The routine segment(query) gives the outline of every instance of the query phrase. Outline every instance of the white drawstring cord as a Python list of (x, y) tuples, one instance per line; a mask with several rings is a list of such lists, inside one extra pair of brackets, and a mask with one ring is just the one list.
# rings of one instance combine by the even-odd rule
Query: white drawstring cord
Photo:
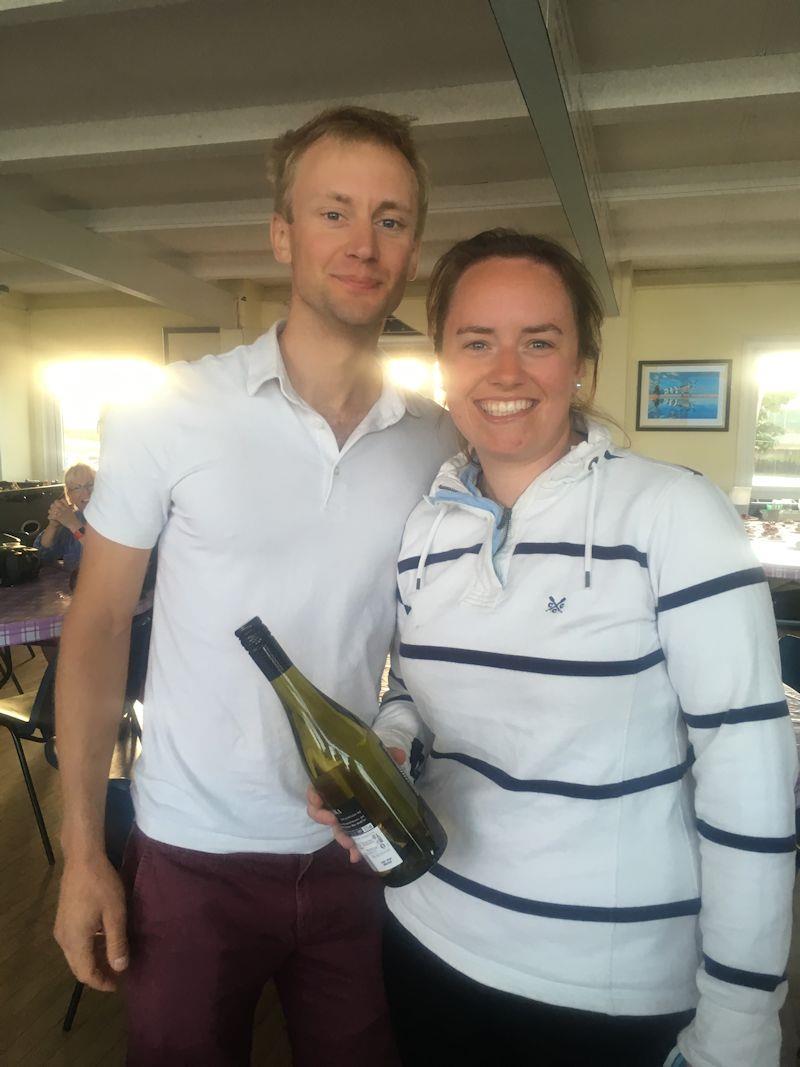
[(429, 555), (439, 526), (443, 520), (449, 505), (441, 503), (439, 513), (433, 523), (427, 537), (422, 550), (416, 574), (415, 590), (419, 590), (424, 579), (428, 556)]
[(592, 554), (598, 479), (598, 456), (590, 462), (590, 470), (592, 474), (589, 504), (586, 515), (584, 565), (585, 588), (591, 588)]

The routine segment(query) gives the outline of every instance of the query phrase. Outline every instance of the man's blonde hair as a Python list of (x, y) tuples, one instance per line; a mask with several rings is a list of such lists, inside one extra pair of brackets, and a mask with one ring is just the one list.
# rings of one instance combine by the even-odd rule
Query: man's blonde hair
[(298, 161), (309, 147), (323, 137), (329, 136), (343, 142), (372, 143), (397, 150), (405, 158), (415, 175), (417, 184), (417, 213), (415, 236), (419, 237), (423, 230), (428, 207), (429, 183), (426, 166), (417, 152), (411, 130), (411, 119), (381, 111), (357, 106), (347, 106), (324, 110), (296, 130), (289, 130), (274, 142), (268, 164), (268, 173), (273, 186), (274, 198), (274, 211), (292, 223), (291, 190)]

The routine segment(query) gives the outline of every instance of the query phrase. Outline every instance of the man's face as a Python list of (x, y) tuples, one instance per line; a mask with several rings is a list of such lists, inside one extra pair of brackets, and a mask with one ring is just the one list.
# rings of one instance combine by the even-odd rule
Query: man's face
[(272, 221), (272, 246), (277, 260), (292, 265), (292, 300), (301, 302), (326, 321), (355, 329), (379, 325), (400, 304), (406, 284), (416, 272), (419, 247), (415, 232), (417, 217), (417, 185), (414, 173), (402, 154), (393, 149), (370, 143), (351, 143), (325, 136), (311, 146), (298, 160), (290, 193), (292, 223), (275, 214)]

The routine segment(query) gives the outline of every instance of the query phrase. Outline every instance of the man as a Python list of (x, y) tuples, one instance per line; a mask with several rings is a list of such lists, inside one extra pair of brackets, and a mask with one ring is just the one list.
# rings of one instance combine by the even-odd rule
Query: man
[[(305, 811), (305, 778), (286, 718), (272, 692), (235, 639), (233, 630), (255, 614), (261, 615), (303, 672), (369, 723), (376, 717), (376, 689), (394, 627), (396, 554), (405, 518), (456, 441), (446, 416), (431, 402), (400, 394), (384, 381), (374, 352), (383, 324), (415, 272), (426, 203), (426, 181), (405, 121), (383, 113), (351, 107), (324, 113), (277, 142), (274, 157), (275, 212), (271, 231), (274, 256), (292, 269), (289, 317), (253, 345), (175, 369), (168, 389), (143, 408), (120, 410), (106, 417), (98, 482), (89, 508), (80, 581), (62, 640), (57, 725), (64, 796), (64, 873), (55, 935), (77, 977), (97, 989), (112, 989), (120, 972), (127, 972), (130, 1065), (248, 1064), (253, 1012), (265, 982), (274, 976), (286, 1015), (295, 1067), (377, 1067), (395, 1062), (380, 973), (381, 884), (339, 849)], [(103, 855), (102, 810), (124, 678), (130, 620), (150, 550), (158, 538), (159, 564), (145, 708), (144, 745), (133, 788), (137, 823), (120, 880)]]

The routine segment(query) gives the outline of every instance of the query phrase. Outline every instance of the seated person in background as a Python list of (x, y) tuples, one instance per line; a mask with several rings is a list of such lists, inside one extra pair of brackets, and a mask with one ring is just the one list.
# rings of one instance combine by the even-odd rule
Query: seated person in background
[(34, 547), (38, 549), (40, 558), (45, 563), (52, 563), (62, 559), (70, 569), (76, 568), (80, 562), (84, 521), (84, 509), (90, 500), (94, 486), (95, 471), (86, 464), (74, 464), (65, 473), (65, 498), (55, 501), (50, 507), (48, 514), (48, 526), (35, 538)]

